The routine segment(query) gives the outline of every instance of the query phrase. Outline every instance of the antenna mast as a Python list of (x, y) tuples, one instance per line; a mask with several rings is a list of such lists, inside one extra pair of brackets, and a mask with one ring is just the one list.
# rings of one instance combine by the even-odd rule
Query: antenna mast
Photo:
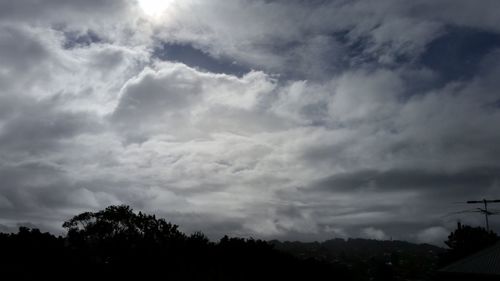
[(480, 208), (478, 208), (479, 211), (485, 215), (486, 228), (489, 232), (489, 221), (488, 216), (494, 214), (494, 213), (488, 211), (488, 203), (500, 203), (500, 200), (488, 200), (484, 199), (480, 201), (468, 201), (465, 203), (470, 204), (477, 204), (479, 203), (484, 204), (484, 209)]

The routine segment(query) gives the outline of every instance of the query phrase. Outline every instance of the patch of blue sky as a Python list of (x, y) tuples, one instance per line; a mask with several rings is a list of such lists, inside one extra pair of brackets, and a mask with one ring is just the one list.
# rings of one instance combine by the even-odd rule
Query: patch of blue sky
[(153, 57), (162, 60), (174, 61), (186, 64), (188, 66), (202, 70), (217, 73), (229, 74), (231, 75), (242, 76), (252, 70), (251, 69), (228, 58), (216, 58), (205, 52), (196, 48), (189, 44), (179, 44), (162, 42), (153, 50)]

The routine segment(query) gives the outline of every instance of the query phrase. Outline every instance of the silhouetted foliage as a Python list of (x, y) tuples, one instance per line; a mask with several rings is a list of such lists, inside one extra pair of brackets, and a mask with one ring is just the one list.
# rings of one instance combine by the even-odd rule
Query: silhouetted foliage
[(492, 231), (488, 231), (484, 228), (480, 227), (472, 227), (458, 223), (457, 228), (448, 237), (445, 243), (449, 248), (449, 251), (442, 257), (442, 265), (447, 264), (468, 256), (494, 244), (499, 241), (498, 235)]
[(388, 263), (386, 258), (372, 257), (366, 260), (353, 259), (340, 262), (316, 256), (298, 257), (274, 248), (275, 244), (260, 240), (237, 238), (225, 236), (218, 242), (211, 242), (202, 232), (196, 232), (188, 236), (178, 230), (178, 226), (148, 214), (134, 212), (129, 206), (109, 206), (99, 212), (85, 212), (77, 215), (62, 224), (67, 230), (66, 237), (59, 237), (22, 226), (17, 234), (8, 234), (0, 233), (0, 240), (2, 276), (5, 280), (154, 280), (166, 280), (397, 280), (398, 273), (394, 269), (394, 265), (400, 258), (391, 256), (392, 263)]
[(415, 244), (403, 241), (383, 241), (368, 239), (353, 238), (345, 239), (337, 238), (321, 242), (282, 242), (274, 240), (269, 242), (277, 249), (291, 254), (302, 259), (313, 258), (319, 259), (331, 264), (342, 266), (349, 269), (349, 280), (428, 280), (437, 268), (439, 254), (446, 250), (432, 245), (424, 244)]
[(8, 281), (10, 277), (14, 277), (10, 280), (35, 280), (36, 277), (53, 275), (58, 272), (64, 269), (64, 262), (66, 258), (64, 250), (64, 239), (60, 237), (56, 237), (49, 233), (43, 233), (36, 229), (30, 229), (26, 227), (20, 227), (17, 234), (10, 234), (0, 233), (0, 249), (1, 253), (0, 258), (1, 278)]

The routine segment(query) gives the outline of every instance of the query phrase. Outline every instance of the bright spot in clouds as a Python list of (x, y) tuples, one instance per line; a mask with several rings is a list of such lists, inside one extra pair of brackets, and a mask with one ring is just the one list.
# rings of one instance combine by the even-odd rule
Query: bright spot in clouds
[(168, 9), (168, 7), (172, 5), (173, 1), (174, 0), (138, 0), (138, 3), (141, 8), (144, 12), (146, 14), (149, 16), (153, 17), (157, 17), (161, 15), (164, 11)]

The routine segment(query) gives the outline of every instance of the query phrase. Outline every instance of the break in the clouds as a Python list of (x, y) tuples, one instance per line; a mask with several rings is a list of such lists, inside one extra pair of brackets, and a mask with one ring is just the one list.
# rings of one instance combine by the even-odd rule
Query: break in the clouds
[(500, 81), (500, 22), (498, 1), (376, 1), (224, 1), (170, 0), (16, 1), (0, 0), (0, 230), (8, 230), (27, 222), (48, 230), (60, 231), (61, 221), (79, 212), (122, 203), (163, 216), (188, 231), (202, 230), (215, 239), (224, 234), (270, 238), (310, 240), (354, 236), (382, 239), (393, 238), (438, 244), (458, 219), (480, 225), (483, 219), (475, 215), (447, 215), (469, 207), (452, 203), (500, 196)]

